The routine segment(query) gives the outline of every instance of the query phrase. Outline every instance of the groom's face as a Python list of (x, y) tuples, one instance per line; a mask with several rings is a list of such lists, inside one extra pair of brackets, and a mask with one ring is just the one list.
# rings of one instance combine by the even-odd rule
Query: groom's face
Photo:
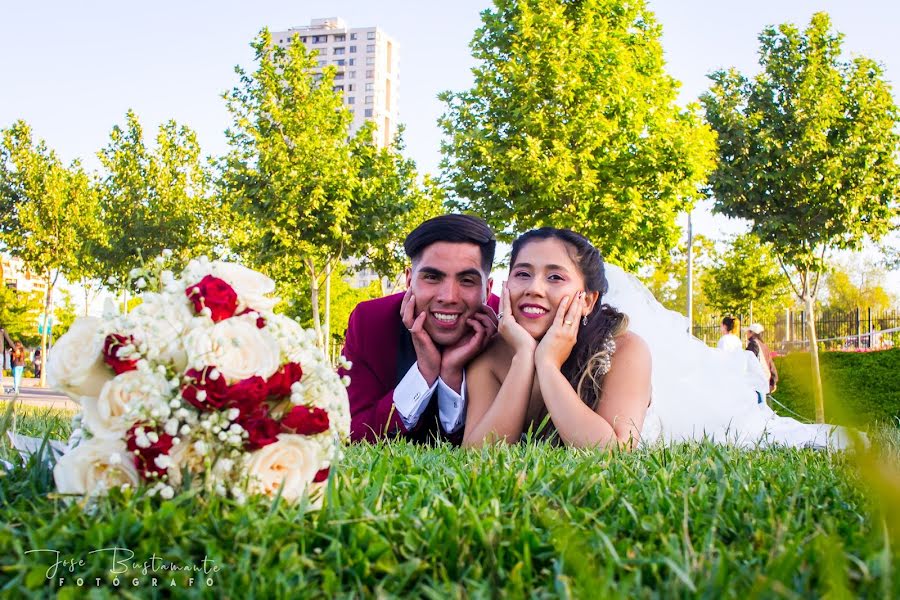
[(425, 248), (406, 273), (407, 285), (415, 297), (415, 317), (427, 312), (424, 328), (437, 345), (448, 346), (456, 343), (472, 330), (467, 321), (482, 308), (493, 283), (482, 269), (481, 262), (482, 258), (479, 246), (469, 243), (436, 242)]

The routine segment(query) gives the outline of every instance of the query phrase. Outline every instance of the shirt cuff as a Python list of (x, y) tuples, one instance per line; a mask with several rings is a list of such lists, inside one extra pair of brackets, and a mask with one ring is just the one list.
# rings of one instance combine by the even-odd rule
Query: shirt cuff
[(420, 372), (416, 361), (395, 388), (393, 396), (393, 401), (397, 411), (405, 427), (409, 430), (416, 426), (422, 414), (427, 407), (428, 402), (438, 385), (438, 380), (430, 387)]
[(465, 371), (463, 371), (462, 386), (461, 385), (462, 394), (458, 393), (448, 386), (442, 379), (438, 378), (437, 385), (438, 394), (439, 416), (442, 425), (444, 429), (448, 434), (453, 433), (463, 426), (465, 419), (465, 413), (466, 403), (465, 396), (466, 382)]

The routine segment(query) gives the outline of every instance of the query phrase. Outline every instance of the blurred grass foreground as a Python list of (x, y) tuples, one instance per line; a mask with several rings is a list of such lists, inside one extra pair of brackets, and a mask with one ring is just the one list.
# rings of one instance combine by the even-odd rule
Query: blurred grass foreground
[[(352, 446), (330, 482), (324, 509), (308, 514), (288, 505), (254, 498), (247, 505), (185, 493), (168, 502), (116, 492), (87, 511), (54, 495), (51, 469), (33, 459), (23, 466), (6, 438), (7, 429), (34, 436), (67, 437), (71, 415), (18, 406), (0, 422), (0, 457), (17, 465), (11, 472), (0, 470), (0, 597), (54, 596), (76, 598), (91, 592), (96, 596), (245, 598), (362, 596), (465, 597), (590, 597), (900, 597), (900, 576), (896, 571), (900, 534), (900, 429), (887, 418), (896, 414), (898, 351), (827, 358), (823, 365), (833, 402), (848, 390), (865, 390), (847, 396), (848, 415), (866, 411), (875, 448), (859, 454), (785, 449), (746, 451), (700, 443), (644, 449), (628, 454), (566, 449), (537, 444), (464, 451), (445, 446), (421, 448), (403, 442)], [(782, 400), (802, 412), (802, 385), (796, 382), (803, 356), (780, 359)], [(122, 573), (113, 571), (110, 552), (90, 552), (118, 547)], [(54, 561), (71, 560), (76, 566), (61, 565), (47, 578)], [(171, 572), (161, 567), (168, 564), (195, 569)]]

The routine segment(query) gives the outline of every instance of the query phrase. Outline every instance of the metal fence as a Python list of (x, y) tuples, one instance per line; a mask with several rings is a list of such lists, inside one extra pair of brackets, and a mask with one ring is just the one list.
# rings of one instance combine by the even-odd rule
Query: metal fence
[[(816, 316), (816, 335), (821, 346), (828, 350), (849, 349), (874, 349), (900, 346), (900, 311), (895, 309), (889, 310), (858, 309), (854, 311), (824, 311)], [(808, 348), (808, 335), (805, 311), (788, 311), (771, 320), (755, 320), (765, 327), (763, 338), (769, 346), (781, 353)], [(694, 323), (693, 335), (710, 345), (715, 345), (721, 335), (720, 326), (722, 317), (714, 317), (703, 323)], [(749, 316), (739, 315), (740, 327), (750, 325)], [(742, 332), (742, 338), (746, 340), (746, 334)]]

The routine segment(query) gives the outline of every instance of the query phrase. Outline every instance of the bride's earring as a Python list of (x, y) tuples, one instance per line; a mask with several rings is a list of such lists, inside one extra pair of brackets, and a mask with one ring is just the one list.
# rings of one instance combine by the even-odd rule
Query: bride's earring
[(585, 315), (584, 317), (583, 315), (582, 324), (583, 326), (587, 326), (588, 322), (587, 315)]

